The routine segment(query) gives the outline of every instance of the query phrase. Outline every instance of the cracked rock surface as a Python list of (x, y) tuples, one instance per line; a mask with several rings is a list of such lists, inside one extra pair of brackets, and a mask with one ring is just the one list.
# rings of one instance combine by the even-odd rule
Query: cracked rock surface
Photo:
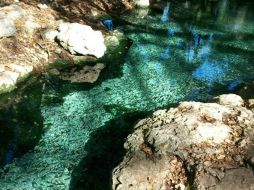
[[(226, 189), (254, 189), (254, 177), (251, 165), (254, 154), (254, 113), (250, 110), (243, 106), (241, 97), (231, 94), (218, 97), (218, 103), (182, 102), (178, 107), (154, 112), (152, 116), (138, 122), (135, 126), (135, 131), (129, 135), (124, 145), (127, 152), (122, 162), (113, 170), (113, 182), (112, 187), (114, 190), (137, 189), (182, 189), (189, 188), (213, 190)], [(233, 99), (237, 101), (229, 101)]]

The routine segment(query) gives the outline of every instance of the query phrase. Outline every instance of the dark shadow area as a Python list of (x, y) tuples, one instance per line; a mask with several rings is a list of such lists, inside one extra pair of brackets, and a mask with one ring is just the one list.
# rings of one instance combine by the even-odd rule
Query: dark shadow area
[(40, 108), (42, 92), (42, 85), (38, 78), (39, 77), (34, 77), (18, 85), (20, 86), (15, 90), (9, 93), (3, 94), (0, 97), (0, 146), (0, 165), (1, 167), (12, 162), (15, 157), (20, 157), (28, 151), (34, 148), (41, 138), (43, 125), (43, 119), (41, 115)]
[(127, 136), (132, 132), (133, 126), (137, 120), (145, 117), (150, 113), (139, 112), (135, 112), (137, 113), (126, 114), (115, 119), (109, 122), (104, 126), (98, 129), (92, 133), (89, 140), (86, 144), (84, 152), (85, 152), (85, 156), (73, 172), (72, 175), (71, 186), (70, 190), (104, 190), (111, 189), (112, 170), (120, 163), (123, 158), (125, 154), (125, 150), (123, 146)]

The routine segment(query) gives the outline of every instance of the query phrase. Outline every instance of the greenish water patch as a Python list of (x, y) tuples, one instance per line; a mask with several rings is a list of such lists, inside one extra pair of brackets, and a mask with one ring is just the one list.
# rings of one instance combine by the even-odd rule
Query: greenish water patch
[[(207, 3), (191, 3), (187, 4), (177, 3), (171, 3), (167, 15), (163, 10), (167, 5), (161, 5), (162, 9), (152, 10), (123, 17), (128, 25), (119, 27), (133, 42), (126, 56), (119, 62), (117, 57), (107, 62), (107, 66), (98, 82), (92, 85), (84, 84), (72, 84), (50, 76), (45, 83), (42, 93), (45, 99), (40, 111), (44, 120), (43, 125), (46, 131), (33, 151), (26, 154), (13, 164), (8, 165), (8, 171), (1, 175), (0, 180), (0, 187), (7, 187), (11, 189), (48, 189), (52, 188), (67, 189), (76, 187), (80, 189), (95, 189), (99, 187), (107, 190), (110, 171), (120, 159), (123, 150), (121, 148), (123, 139), (128, 133), (133, 121), (132, 117), (122, 120), (117, 118), (125, 118), (126, 114), (149, 112), (188, 100), (195, 100), (208, 101), (215, 95), (225, 92), (236, 92), (243, 86), (253, 80), (254, 69), (253, 58), (254, 42), (253, 3), (244, 4), (237, 1), (221, 1)], [(116, 145), (112, 145), (111, 136)], [(18, 171), (17, 168), (24, 168)], [(166, 19), (161, 18), (166, 15)], [(104, 155), (109, 157), (105, 159)]]

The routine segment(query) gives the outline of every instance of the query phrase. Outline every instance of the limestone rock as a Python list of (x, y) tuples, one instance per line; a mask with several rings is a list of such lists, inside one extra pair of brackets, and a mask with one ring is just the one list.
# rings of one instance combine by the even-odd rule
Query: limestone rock
[[(162, 157), (155, 162), (152, 157), (151, 159), (145, 159), (147, 157), (140, 152), (131, 158), (128, 162), (123, 164), (114, 171), (113, 182), (113, 190), (131, 190), (152, 189), (161, 190), (168, 189), (168, 187), (173, 186), (178, 189), (183, 190), (185, 189), (185, 185), (187, 178), (186, 172), (183, 167), (183, 163), (180, 160), (173, 156)], [(181, 179), (178, 181), (176, 180)]]
[(16, 33), (15, 20), (19, 19), (24, 13), (23, 9), (16, 5), (12, 5), (8, 6), (5, 7), (1, 8), (0, 9), (0, 38), (4, 37), (8, 37), (15, 36)]
[(20, 6), (13, 4), (2, 8), (1, 9), (0, 14), (0, 18), (7, 18), (13, 21), (14, 21), (22, 17), (25, 13), (25, 12)]
[(79, 70), (76, 68), (71, 69), (71, 70), (66, 72), (60, 73), (55, 72), (61, 79), (66, 80), (77, 83), (87, 82), (88, 83), (92, 83), (96, 82), (99, 76), (101, 71), (102, 71), (105, 66), (104, 64), (100, 63), (99, 63), (94, 66), (89, 66), (87, 65), (83, 67), (83, 68)]
[(254, 179), (253, 170), (241, 167), (240, 168), (229, 170), (225, 172), (225, 176), (220, 183), (215, 186), (215, 189), (218, 190), (232, 189), (237, 190), (249, 190), (254, 189)]
[(219, 101), (220, 104), (223, 105), (239, 106), (243, 106), (244, 105), (244, 101), (243, 100), (240, 96), (233, 94), (228, 94), (226, 95), (221, 95), (218, 97)]
[(252, 109), (254, 109), (254, 99), (249, 99), (248, 102), (249, 107)]
[(4, 72), (5, 71), (5, 67), (4, 66), (0, 64), (0, 72)]
[(45, 32), (41, 34), (43, 39), (47, 40), (48, 41), (54, 42), (55, 39), (58, 34), (58, 31), (54, 30), (49, 30), (45, 31)]
[(142, 8), (147, 8), (150, 4), (149, 0), (134, 0), (134, 3), (137, 7)]
[(93, 55), (98, 58), (102, 57), (106, 51), (106, 47), (104, 43), (104, 39), (101, 32), (99, 31), (95, 31), (89, 26), (76, 23), (61, 23), (58, 29), (59, 31), (57, 38), (62, 46), (73, 54), (89, 55)]
[(47, 9), (49, 7), (45, 4), (42, 4), (40, 3), (36, 6), (40, 9)]
[(7, 73), (4, 73), (0, 75), (0, 85), (2, 86), (3, 85), (7, 86), (15, 84), (16, 80), (15, 82), (11, 76), (6, 74)]
[(37, 30), (41, 28), (42, 27), (37, 21), (36, 23), (36, 18), (34, 18), (34, 17), (30, 15), (27, 19), (24, 26), (23, 30), (30, 35), (34, 34), (36, 31)]
[(5, 37), (15, 36), (16, 32), (16, 28), (14, 23), (13, 21), (6, 18), (5, 19), (1, 19), (0, 22), (0, 38)]
[(14, 64), (10, 64), (8, 67), (12, 69), (14, 71), (18, 73), (19, 73), (20, 76), (23, 76), (29, 73), (33, 70), (33, 67), (31, 66), (27, 66), (15, 64), (13, 63)]
[[(224, 101), (219, 104), (215, 103), (183, 102), (176, 108), (172, 108), (168, 110), (161, 110), (157, 111), (150, 117), (142, 120), (134, 126), (135, 131), (127, 137), (124, 147), (127, 152), (121, 164), (114, 169), (113, 174), (113, 190), (142, 189), (176, 189), (176, 187), (186, 187), (193, 185), (200, 189), (240, 189), (253, 189), (254, 178), (249, 169), (244, 168), (244, 161), (248, 160), (246, 152), (251, 148), (253, 142), (249, 139), (254, 139), (254, 113), (241, 105), (241, 97), (231, 94), (222, 96)], [(177, 158), (177, 163), (184, 163), (184, 165), (178, 164), (180, 167), (171, 167), (172, 156)], [(195, 184), (185, 178), (185, 173), (191, 174)], [(236, 97), (240, 101), (232, 106), (232, 97)]]

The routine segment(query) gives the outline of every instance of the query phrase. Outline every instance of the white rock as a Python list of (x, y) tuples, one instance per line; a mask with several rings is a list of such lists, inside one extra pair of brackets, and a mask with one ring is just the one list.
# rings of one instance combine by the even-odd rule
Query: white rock
[(0, 22), (0, 38), (4, 37), (8, 37), (15, 36), (16, 32), (16, 28), (14, 23), (11, 19), (5, 18), (3, 19), (1, 19)]
[(15, 82), (12, 78), (11, 76), (4, 72), (5, 73), (0, 74), (0, 86), (8, 86), (16, 84), (15, 83)]
[(0, 72), (4, 72), (5, 70), (5, 69), (4, 65), (0, 65)]
[(15, 72), (9, 71), (5, 71), (5, 74), (9, 76), (12, 80), (12, 82), (13, 80), (15, 84), (19, 76), (19, 74)]
[(15, 4), (8, 6), (7, 6), (0, 9), (0, 18), (7, 18), (13, 21), (17, 20), (18, 19), (24, 15), (25, 13), (25, 12), (22, 8), (17, 5), (13, 5)]
[(60, 43), (65, 49), (69, 50), (72, 54), (93, 55), (98, 58), (102, 57), (106, 51), (106, 47), (104, 43), (104, 39), (102, 33), (99, 31), (95, 31), (89, 26), (76, 23), (61, 23), (58, 29), (59, 31), (57, 38), (60, 42)]
[(147, 8), (150, 4), (149, 0), (134, 0), (135, 5), (138, 7), (143, 8)]
[(37, 6), (38, 8), (43, 9), (47, 9), (49, 7), (45, 4), (43, 4), (39, 3)]
[(33, 34), (37, 29), (41, 28), (41, 25), (34, 20), (36, 20), (33, 16), (29, 16), (29, 17), (25, 23), (24, 27), (24, 31), (28, 33), (29, 34)]
[(240, 96), (233, 94), (224, 94), (226, 95), (221, 95), (217, 97), (219, 100), (219, 104), (223, 105), (238, 106), (242, 106), (244, 105), (244, 101)]
[(15, 36), (16, 32), (15, 21), (20, 18), (24, 14), (24, 10), (20, 7), (16, 5), (11, 5), (9, 6), (5, 6), (7, 7), (0, 8), (0, 38), (3, 37), (8, 37)]
[(12, 69), (14, 71), (19, 73), (21, 77), (22, 76), (23, 76), (27, 74), (33, 70), (33, 67), (31, 66), (23, 66), (16, 64), (10, 64), (8, 67)]
[(49, 41), (53, 42), (58, 34), (58, 31), (54, 30), (50, 30), (46, 31), (43, 35), (43, 38)]

